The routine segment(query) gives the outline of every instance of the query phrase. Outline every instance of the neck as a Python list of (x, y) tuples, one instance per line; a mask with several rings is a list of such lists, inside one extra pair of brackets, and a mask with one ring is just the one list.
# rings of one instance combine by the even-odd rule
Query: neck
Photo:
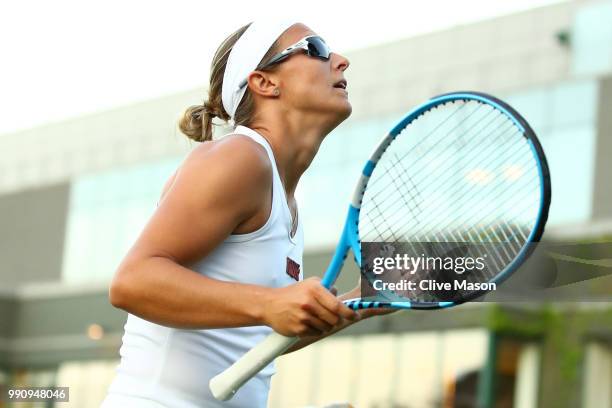
[(298, 115), (292, 115), (287, 112), (265, 112), (261, 112), (253, 122), (250, 127), (266, 138), (273, 150), (278, 171), (284, 186), (288, 198), (292, 199), (300, 177), (310, 165), (324, 138), (335, 126), (326, 125), (321, 119), (310, 118), (302, 114)]

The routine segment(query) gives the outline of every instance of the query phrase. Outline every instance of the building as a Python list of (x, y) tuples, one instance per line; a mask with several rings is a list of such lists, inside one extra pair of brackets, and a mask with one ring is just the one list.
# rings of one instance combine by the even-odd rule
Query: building
[[(0, 291), (0, 384), (70, 385), (72, 407), (98, 407), (116, 367), (125, 314), (108, 305), (108, 283), (119, 261), (155, 208), (162, 186), (192, 146), (174, 127), (179, 113), (190, 104), (200, 103), (205, 89), (197, 89), (19, 132), (0, 135), (0, 225), (2, 229)], [(327, 139), (298, 193), (301, 215), (306, 224), (306, 272), (315, 274), (324, 269), (332, 253), (355, 175), (374, 142), (406, 111), (435, 94), (469, 88), (499, 95), (524, 115), (538, 134), (549, 159), (553, 185), (553, 199), (547, 237), (552, 240), (612, 240), (612, 163), (612, 68), (612, 1), (562, 3), (356, 51), (348, 55), (352, 65), (347, 74), (354, 114)], [(535, 407), (612, 407), (612, 304), (601, 302), (529, 306), (474, 304), (437, 312), (402, 313), (363, 322), (338, 336), (282, 359), (269, 401), (272, 407), (325, 405), (337, 400), (371, 407), (494, 406)], [(347, 290), (352, 283), (346, 277), (338, 286)], [(604, 277), (600, 282), (610, 288), (610, 280)]]

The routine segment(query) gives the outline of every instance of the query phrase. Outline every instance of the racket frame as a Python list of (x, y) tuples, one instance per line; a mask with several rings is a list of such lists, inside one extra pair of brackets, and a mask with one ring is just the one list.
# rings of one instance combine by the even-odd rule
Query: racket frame
[[(550, 173), (545, 155), (542, 147), (534, 132), (526, 120), (508, 104), (501, 100), (485, 93), (469, 91), (459, 91), (436, 96), (407, 114), (378, 144), (363, 168), (362, 173), (355, 187), (340, 240), (329, 266), (324, 275), (321, 283), (328, 289), (332, 287), (340, 273), (341, 269), (350, 249), (353, 254), (356, 265), (361, 269), (361, 243), (358, 230), (360, 209), (363, 197), (367, 188), (367, 184), (379, 160), (385, 151), (406, 127), (424, 113), (438, 106), (451, 102), (460, 100), (467, 101), (475, 101), (489, 105), (506, 115), (520, 131), (525, 138), (534, 156), (540, 181), (540, 205), (534, 226), (525, 244), (510, 264), (489, 282), (499, 284), (509, 277), (529, 256), (535, 248), (530, 243), (538, 242), (543, 234), (548, 215), (551, 197)], [(452, 302), (448, 301), (438, 302), (382, 301), (364, 301), (360, 299), (351, 299), (344, 302), (353, 309), (388, 307), (403, 309), (433, 309), (451, 307), (477, 298), (483, 295), (488, 291), (474, 291), (469, 295)]]

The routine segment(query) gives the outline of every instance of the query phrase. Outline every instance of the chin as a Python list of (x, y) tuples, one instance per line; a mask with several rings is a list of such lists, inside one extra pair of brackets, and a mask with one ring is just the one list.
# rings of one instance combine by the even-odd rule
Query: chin
[(342, 105), (338, 111), (339, 112), (339, 116), (341, 116), (340, 122), (344, 121), (345, 120), (351, 115), (352, 111), (352, 106), (348, 100), (348, 98), (343, 105)]
[(338, 126), (350, 116), (352, 112), (352, 107), (350, 103), (346, 100), (341, 106), (337, 105), (327, 111), (334, 113), (333, 118), (330, 124), (330, 129), (327, 131), (329, 132)]

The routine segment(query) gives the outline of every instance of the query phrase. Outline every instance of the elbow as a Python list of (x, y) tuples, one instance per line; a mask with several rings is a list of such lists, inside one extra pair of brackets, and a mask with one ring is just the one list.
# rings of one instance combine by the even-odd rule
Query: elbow
[(121, 309), (125, 309), (126, 301), (125, 289), (123, 288), (122, 284), (119, 283), (117, 278), (114, 278), (109, 289), (109, 299), (110, 303), (113, 307)]
[(127, 278), (131, 273), (127, 268), (120, 268), (116, 272), (109, 289), (109, 300), (112, 306), (116, 308), (128, 311), (131, 297), (130, 294), (131, 293), (129, 281)]
[(123, 309), (124, 304), (125, 304), (123, 295), (121, 292), (122, 288), (121, 290), (118, 285), (115, 281), (115, 279), (114, 278), (109, 289), (109, 300), (111, 305), (116, 308)]

